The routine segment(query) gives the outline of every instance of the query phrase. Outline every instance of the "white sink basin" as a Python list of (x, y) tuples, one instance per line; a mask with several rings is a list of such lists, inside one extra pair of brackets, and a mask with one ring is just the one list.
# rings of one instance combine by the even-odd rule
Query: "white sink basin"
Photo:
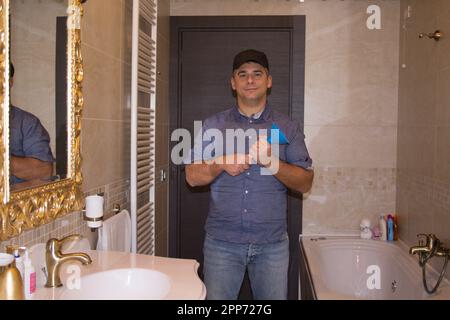
[(124, 268), (105, 271), (89, 274), (80, 278), (80, 289), (72, 289), (64, 288), (60, 298), (66, 300), (146, 300), (163, 299), (170, 292), (171, 286), (171, 282), (168, 276), (163, 273), (154, 270), (138, 268)]

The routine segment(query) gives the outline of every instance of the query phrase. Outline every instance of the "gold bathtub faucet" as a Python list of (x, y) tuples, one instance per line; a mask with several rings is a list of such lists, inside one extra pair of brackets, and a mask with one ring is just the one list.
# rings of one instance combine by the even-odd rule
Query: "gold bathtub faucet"
[(437, 256), (444, 257), (448, 256), (450, 254), (450, 250), (442, 246), (441, 241), (433, 234), (418, 234), (418, 237), (426, 237), (426, 243), (424, 246), (422, 241), (419, 239), (419, 246), (414, 246), (410, 248), (410, 254), (414, 254), (418, 253), (420, 257), (426, 254), (426, 261), (433, 256)]
[(59, 287), (63, 285), (60, 278), (60, 269), (62, 264), (68, 261), (80, 261), (83, 265), (87, 265), (92, 263), (90, 256), (84, 253), (76, 253), (64, 254), (61, 252), (61, 248), (64, 243), (68, 241), (81, 239), (82, 237), (79, 235), (71, 235), (59, 240), (54, 238), (47, 241), (46, 247), (46, 263), (48, 275), (47, 280), (45, 287)]
[[(433, 234), (418, 234), (417, 236), (419, 239), (419, 245), (411, 247), (409, 252), (413, 255), (417, 253), (419, 256), (419, 264), (422, 268), (423, 272), (422, 271), (424, 289), (428, 294), (432, 294), (436, 292), (445, 274), (448, 262), (450, 255), (450, 249), (443, 247), (441, 241)], [(426, 276), (426, 263), (434, 256), (442, 257), (445, 259), (443, 267), (441, 271), (438, 279), (434, 287), (430, 289), (428, 286)], [(420, 237), (426, 237), (426, 244), (424, 245)]]

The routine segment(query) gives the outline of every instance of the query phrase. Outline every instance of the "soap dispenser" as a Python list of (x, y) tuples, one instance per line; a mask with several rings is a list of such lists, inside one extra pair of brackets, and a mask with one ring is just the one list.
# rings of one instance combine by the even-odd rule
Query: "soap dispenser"
[(14, 255), (8, 254), (0, 253), (0, 300), (23, 300), (24, 298), (23, 282), (19, 270), (15, 267)]

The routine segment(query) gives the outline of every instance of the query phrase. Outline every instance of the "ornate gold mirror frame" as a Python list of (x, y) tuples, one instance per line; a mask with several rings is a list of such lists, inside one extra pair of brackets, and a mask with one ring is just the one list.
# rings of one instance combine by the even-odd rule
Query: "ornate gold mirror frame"
[(83, 12), (81, 4), (84, 0), (68, 0), (68, 17), (67, 21), (68, 35), (67, 56), (68, 61), (67, 76), (68, 82), (67, 86), (68, 94), (67, 105), (68, 113), (68, 170), (67, 179), (34, 188), (16, 192), (10, 192), (9, 179), (10, 172), (9, 149), (9, 53), (9, 6), (10, 0), (0, 0), (0, 99), (1, 103), (0, 118), (0, 200), (0, 242), (19, 235), (23, 231), (34, 228), (47, 223), (68, 213), (81, 210), (83, 205), (83, 196), (81, 190), (82, 177), (81, 170), (81, 149), (80, 145), (81, 129), (81, 121), (83, 102), (82, 88), (83, 72), (83, 63), (81, 53), (81, 19)]

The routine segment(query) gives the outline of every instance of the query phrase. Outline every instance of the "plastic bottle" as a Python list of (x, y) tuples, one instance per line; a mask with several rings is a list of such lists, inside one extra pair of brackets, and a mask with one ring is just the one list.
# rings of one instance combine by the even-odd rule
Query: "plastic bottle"
[(20, 256), (19, 248), (14, 250), (14, 255), (16, 267), (19, 271), (23, 282), (24, 276), (24, 265), (22, 256)]
[(30, 299), (35, 292), (36, 290), (36, 275), (34, 266), (33, 266), (27, 249), (27, 251), (25, 251), (24, 268), (24, 287), (25, 299)]
[(386, 222), (384, 218), (384, 215), (380, 215), (379, 220), (380, 236), (380, 240), (386, 241), (387, 239), (387, 229)]
[(371, 221), (368, 219), (363, 219), (360, 224), (361, 231), (360, 235), (361, 239), (371, 239), (373, 234), (370, 228), (371, 224)]
[(387, 237), (388, 241), (394, 241), (394, 220), (392, 216), (393, 215), (388, 215), (387, 224), (387, 229), (388, 233)]
[(398, 216), (394, 214), (393, 216), (394, 228), (394, 241), (397, 241), (398, 239)]

